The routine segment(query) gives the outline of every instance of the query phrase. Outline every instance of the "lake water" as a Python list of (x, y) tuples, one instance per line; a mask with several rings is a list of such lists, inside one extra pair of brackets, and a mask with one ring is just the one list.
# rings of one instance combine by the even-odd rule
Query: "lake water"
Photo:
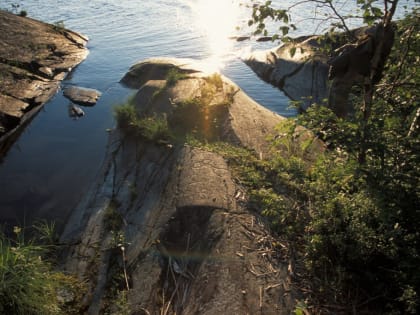
[[(75, 85), (97, 89), (104, 94), (94, 107), (84, 109), (86, 115), (76, 121), (69, 117), (67, 111), (68, 102), (59, 91), (30, 124), (2, 160), (0, 167), (0, 221), (14, 224), (29, 225), (34, 218), (55, 219), (60, 226), (94, 180), (99, 170), (104, 157), (107, 139), (106, 129), (115, 127), (111, 107), (123, 102), (133, 92), (121, 86), (119, 81), (131, 65), (143, 59), (160, 56), (193, 58), (199, 60), (208, 60), (209, 64), (233, 80), (258, 102), (283, 115), (293, 115), (294, 111), (287, 110), (288, 100), (280, 91), (261, 81), (239, 59), (241, 52), (250, 49), (251, 42), (237, 43), (227, 37), (240, 34), (235, 28), (247, 21), (246, 9), (222, 3), (230, 1), (184, 1), (158, 0), (150, 1), (120, 0), (116, 1), (102, 0), (34, 0), (21, 2), (21, 8), (27, 11), (29, 16), (51, 23), (62, 21), (66, 27), (87, 35), (90, 39), (88, 46), (90, 53), (85, 61), (81, 64), (62, 82), (62, 86)], [(6, 8), (19, 1), (0, 2), (0, 6)], [(268, 48), (271, 44), (259, 44), (257, 48)], [(207, 7), (211, 4), (219, 6), (218, 10)]]
[[(239, 57), (246, 51), (271, 48), (273, 43), (258, 43), (254, 41), (236, 42), (228, 37), (249, 34), (245, 26), (251, 12), (243, 6), (238, 5), (239, 1), (221, 0), (48, 0), (0, 0), (0, 7), (10, 9), (12, 4), (18, 3), (31, 17), (51, 23), (63, 22), (66, 27), (87, 35), (90, 39), (88, 46), (90, 53), (86, 60), (81, 64), (62, 82), (62, 86), (75, 85), (96, 89), (104, 93), (96, 106), (84, 109), (86, 114), (82, 119), (74, 120), (69, 117), (67, 111), (68, 102), (59, 91), (29, 125), (6, 155), (0, 159), (0, 221), (12, 224), (29, 225), (34, 218), (53, 219), (61, 226), (71, 210), (83, 196), (97, 175), (104, 157), (107, 139), (106, 129), (115, 127), (112, 115), (112, 107), (123, 102), (133, 91), (120, 86), (119, 81), (131, 65), (146, 58), (162, 56), (191, 58), (206, 61), (215, 71), (219, 71), (237, 83), (242, 89), (259, 103), (284, 116), (296, 115), (294, 110), (288, 110), (288, 100), (283, 93), (258, 79), (250, 69), (242, 63)], [(301, 28), (301, 33), (311, 33), (314, 29), (313, 25)], [(305, 22), (305, 17), (300, 10), (297, 17)]]

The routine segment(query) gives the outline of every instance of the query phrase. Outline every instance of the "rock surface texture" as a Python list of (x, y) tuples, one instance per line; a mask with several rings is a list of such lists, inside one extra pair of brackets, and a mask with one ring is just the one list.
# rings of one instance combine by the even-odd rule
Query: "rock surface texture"
[[(312, 37), (303, 37), (297, 40), (292, 44), (285, 44), (266, 51), (257, 51), (244, 58), (244, 62), (260, 77), (267, 82), (281, 89), (291, 100), (303, 102), (302, 109), (306, 109), (310, 104), (315, 102), (320, 103), (328, 97), (328, 84), (327, 84), (329, 65), (327, 64), (328, 58), (323, 54), (318, 52), (320, 46), (317, 41), (317, 36)], [(295, 54), (290, 53), (292, 48)]]
[(87, 40), (84, 36), (61, 27), (43, 23), (26, 17), (22, 17), (0, 10), (0, 111), (0, 152), (4, 151), (8, 145), (6, 142), (40, 109), (42, 105), (52, 97), (59, 87), (59, 83), (71, 69), (85, 59), (88, 53), (85, 47)]
[[(272, 249), (273, 239), (261, 217), (247, 207), (247, 192), (236, 180), (227, 162), (221, 154), (176, 139), (170, 143), (147, 140), (134, 134), (127, 134), (120, 128), (110, 133), (108, 152), (98, 181), (70, 217), (61, 237), (61, 242), (69, 244), (65, 261), (65, 269), (88, 282), (88, 291), (84, 301), (87, 314), (116, 314), (120, 311), (116, 302), (116, 288), (127, 292), (126, 306), (135, 314), (291, 314), (294, 308), (295, 294), (287, 267), (288, 263), (280, 251)], [(254, 102), (233, 83), (224, 77), (207, 77), (184, 60), (157, 59), (143, 62), (132, 67), (122, 81), (138, 89), (134, 101), (137, 114), (146, 117), (166, 117), (171, 128), (180, 131), (187, 125), (200, 126), (201, 130), (190, 129), (191, 133), (198, 132), (208, 141), (221, 141), (255, 150), (261, 157), (270, 154), (266, 138), (283, 118)], [(205, 107), (200, 115), (189, 116), (181, 104), (202, 103), (204, 98)], [(187, 74), (171, 85), (165, 79), (170, 68)]]
[[(390, 52), (394, 38), (394, 27), (389, 27), (385, 30), (380, 24), (370, 27), (363, 27), (352, 30), (347, 33), (337, 33), (326, 37), (318, 36), (304, 36), (270, 50), (255, 52), (245, 58), (245, 63), (264, 80), (283, 90), (288, 97), (296, 101), (302, 101), (301, 108), (305, 109), (313, 103), (326, 104), (340, 117), (345, 117), (354, 110), (348, 98), (354, 85), (363, 85), (372, 78), (373, 84), (379, 83), (381, 71)], [(331, 46), (332, 56), (327, 55), (326, 46)], [(376, 75), (371, 78), (373, 72)]]
[(74, 103), (85, 106), (91, 106), (95, 105), (99, 98), (100, 98), (101, 94), (99, 91), (92, 89), (80, 87), (72, 86), (71, 86), (64, 88), (63, 95), (69, 99)]

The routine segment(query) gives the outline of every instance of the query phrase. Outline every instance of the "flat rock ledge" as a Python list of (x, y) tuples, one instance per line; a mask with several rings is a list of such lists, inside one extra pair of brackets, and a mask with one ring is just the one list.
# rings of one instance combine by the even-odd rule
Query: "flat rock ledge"
[[(59, 242), (69, 245), (65, 255), (64, 270), (86, 281), (88, 289), (83, 302), (88, 314), (119, 314), (115, 301), (115, 277), (122, 274), (122, 267), (126, 265), (127, 279), (121, 281), (120, 289), (129, 286), (127, 293), (127, 306), (132, 314), (261, 314), (274, 315), (291, 314), (295, 306), (296, 293), (291, 284), (291, 275), (288, 270), (288, 262), (281, 253), (269, 249), (274, 240), (259, 214), (248, 208), (246, 190), (237, 181), (222, 154), (178, 140), (171, 143), (148, 140), (119, 128), (110, 132), (108, 148), (101, 174), (68, 220)], [(254, 150), (262, 159), (270, 153), (266, 138), (284, 118), (264, 108), (251, 99), (236, 85), (225, 77), (209, 77), (197, 69), (192, 61), (168, 58), (148, 60), (134, 65), (121, 81), (137, 89), (133, 102), (137, 113), (146, 117), (165, 117), (172, 123), (183, 104), (205, 98), (207, 106), (202, 116), (183, 112), (172, 127), (182, 129), (190, 123), (202, 126), (200, 131), (208, 142), (219, 141)], [(168, 83), (167, 74), (172, 68), (185, 75), (176, 82)]]
[(84, 88), (83, 87), (71, 86), (64, 88), (63, 95), (74, 103), (79, 105), (86, 106), (92, 106), (96, 104), (102, 93), (94, 89)]
[(86, 58), (88, 52), (85, 46), (88, 39), (82, 35), (59, 26), (48, 24), (26, 17), (22, 17), (0, 10), (0, 23), (1, 27), (0, 40), (0, 154), (4, 153), (13, 142), (13, 136), (17, 136), (18, 132), (58, 90), (60, 81), (77, 65)]

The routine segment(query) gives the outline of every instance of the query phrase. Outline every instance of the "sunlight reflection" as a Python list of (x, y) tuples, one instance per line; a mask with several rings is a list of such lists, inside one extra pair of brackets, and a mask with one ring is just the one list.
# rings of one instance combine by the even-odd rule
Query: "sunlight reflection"
[(239, 1), (233, 0), (198, 0), (190, 2), (195, 18), (195, 25), (207, 40), (210, 56), (205, 62), (209, 72), (219, 72), (224, 66), (226, 59), (233, 57), (233, 41), (228, 37), (235, 33), (234, 32), (239, 23), (240, 11)]

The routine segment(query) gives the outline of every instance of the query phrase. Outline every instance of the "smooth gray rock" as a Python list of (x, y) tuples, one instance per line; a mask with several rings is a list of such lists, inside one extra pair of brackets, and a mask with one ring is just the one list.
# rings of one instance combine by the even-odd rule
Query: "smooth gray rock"
[[(311, 37), (299, 43), (293, 44), (285, 44), (266, 51), (257, 51), (244, 58), (244, 62), (261, 78), (282, 90), (291, 100), (298, 101), (302, 101), (301, 108), (306, 109), (313, 103), (321, 103), (324, 99), (328, 98), (328, 86), (327, 82), (329, 65), (328, 66), (326, 56), (317, 52), (318, 46), (314, 38)], [(291, 48), (295, 49), (294, 55), (291, 52)]]
[[(317, 36), (303, 36), (289, 43), (284, 44), (270, 50), (254, 52), (244, 58), (244, 62), (261, 78), (282, 90), (292, 100), (301, 102), (300, 107), (304, 110), (314, 103), (327, 105), (340, 117), (344, 117), (353, 112), (353, 105), (349, 97), (353, 86), (363, 84), (366, 79), (372, 79), (373, 84), (379, 82), (381, 73), (392, 46), (394, 38), (394, 30), (392, 26), (385, 29), (380, 24), (370, 27), (364, 27), (351, 30), (350, 34), (346, 33), (335, 33), (332, 38)], [(333, 57), (327, 55), (325, 49), (326, 45), (332, 45)]]
[(71, 87), (66, 87), (63, 92), (63, 95), (74, 103), (85, 106), (92, 106), (96, 104), (102, 93), (94, 89), (85, 88), (81, 87), (73, 86), (69, 86)]
[[(152, 315), (168, 308), (170, 314), (236, 314), (257, 313), (285, 315), (293, 311), (294, 292), (282, 286), (273, 287), (264, 297), (263, 306), (259, 306), (260, 287), (266, 287), (282, 279), (288, 283), (287, 265), (276, 261), (275, 266), (278, 271), (260, 278), (247, 271), (252, 264), (263, 270), (269, 269), (269, 263), (261, 258), (259, 252), (248, 250), (258, 248), (260, 239), (270, 239), (269, 231), (260, 222), (259, 215), (246, 206), (247, 193), (234, 177), (230, 166), (222, 154), (183, 143), (163, 144), (155, 143), (117, 129), (110, 133), (109, 145), (101, 174), (68, 220), (60, 241), (69, 245), (65, 266), (66, 271), (88, 280), (87, 286), (86, 305), (89, 314), (101, 314), (108, 294), (107, 285), (121, 252), (115, 245), (115, 232), (109, 229), (110, 212), (121, 219), (120, 233), (124, 236), (125, 256), (130, 287), (128, 294), (128, 306), (139, 306)], [(171, 123), (178, 102), (209, 96), (208, 91), (213, 91), (211, 102), (207, 103), (208, 114), (201, 117), (192, 116), (195, 120), (205, 119), (201, 132), (212, 129), (217, 132), (215, 139), (255, 151), (261, 159), (270, 154), (270, 147), (267, 138), (284, 118), (266, 109), (251, 99), (234, 83), (222, 76), (217, 88), (206, 75), (184, 60), (154, 59), (134, 65), (125, 77), (130, 84), (139, 88), (133, 102), (138, 113), (163, 116)], [(168, 87), (163, 80), (166, 72), (171, 67), (190, 75)], [(211, 116), (226, 98), (225, 110)], [(186, 124), (188, 113), (184, 114), (176, 123)], [(168, 305), (168, 299), (173, 295), (173, 299)], [(174, 285), (174, 277), (178, 284)]]
[(83, 110), (78, 106), (73, 104), (69, 104), (68, 109), (68, 113), (70, 118), (77, 119), (84, 116), (85, 114)]

